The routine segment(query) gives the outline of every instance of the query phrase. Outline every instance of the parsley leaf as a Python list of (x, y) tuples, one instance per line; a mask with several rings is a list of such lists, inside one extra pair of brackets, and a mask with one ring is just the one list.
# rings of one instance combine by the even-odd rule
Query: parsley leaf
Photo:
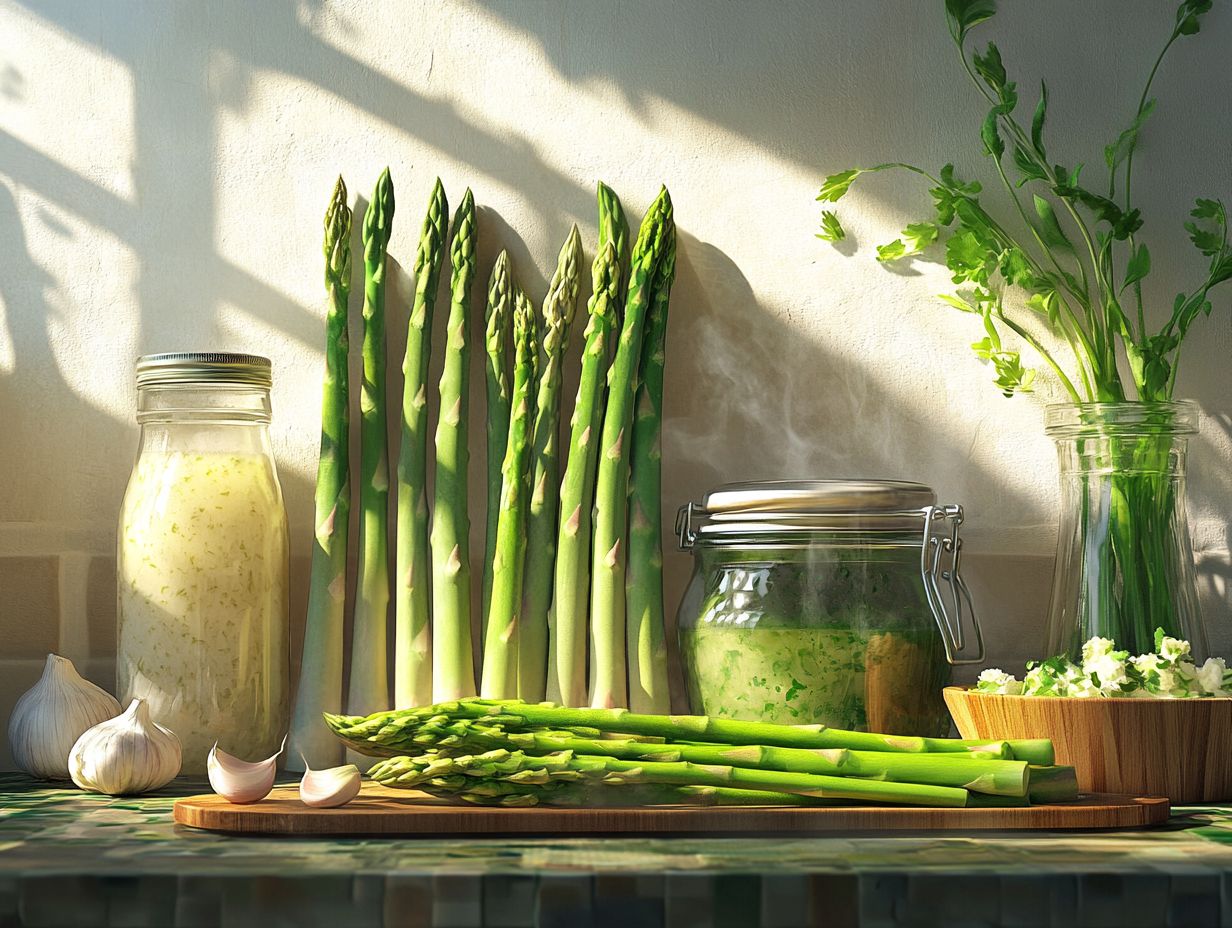
[(955, 41), (961, 46), (970, 30), (981, 23), (993, 17), (996, 12), (995, 0), (946, 0), (946, 13), (951, 35)]
[(1041, 79), (1041, 91), (1039, 101), (1034, 112), (1031, 128), (1031, 135), (1032, 143), (1042, 158), (1044, 150), (1042, 139), (1042, 133), (1045, 123), (1048, 97), (1046, 84)]
[(837, 242), (845, 239), (846, 233), (836, 213), (832, 211), (827, 210), (822, 212), (821, 221), (822, 231), (817, 233), (816, 237), (829, 242)]
[(852, 169), (834, 174), (825, 178), (816, 199), (819, 201), (836, 202), (844, 196), (848, 191), (855, 178), (864, 173), (862, 169)]
[(1074, 250), (1072, 244), (1061, 228), (1051, 203), (1039, 195), (1034, 195), (1033, 200), (1036, 212), (1041, 221), (1039, 229), (1043, 242), (1050, 247), (1070, 252)]
[(1139, 243), (1127, 262), (1125, 277), (1121, 288), (1122, 292), (1131, 285), (1142, 280), (1149, 274), (1151, 267), (1151, 261), (1149, 252), (1145, 243)]
[(877, 260), (883, 262), (894, 260), (905, 256), (907, 252), (904, 242), (900, 239), (898, 239), (883, 245), (877, 246)]

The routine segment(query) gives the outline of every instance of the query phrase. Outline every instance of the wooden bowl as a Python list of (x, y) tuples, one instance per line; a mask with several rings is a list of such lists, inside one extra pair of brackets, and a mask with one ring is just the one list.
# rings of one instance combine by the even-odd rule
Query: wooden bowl
[(1083, 791), (1148, 796), (1165, 796), (1177, 804), (1231, 801), (1232, 797), (1232, 698), (1168, 699), (1033, 697), (986, 694), (954, 686), (945, 688), (944, 699), (963, 739), (1051, 738), (1054, 743), (1057, 763), (1075, 766), (1079, 786)]

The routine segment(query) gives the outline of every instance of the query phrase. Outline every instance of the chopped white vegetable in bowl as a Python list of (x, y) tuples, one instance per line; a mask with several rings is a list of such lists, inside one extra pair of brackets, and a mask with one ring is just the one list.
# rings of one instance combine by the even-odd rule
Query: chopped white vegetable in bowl
[(1188, 698), (1232, 696), (1232, 677), (1223, 658), (1211, 657), (1198, 667), (1192, 659), (1189, 642), (1166, 636), (1160, 628), (1155, 633), (1155, 652), (1131, 657), (1128, 651), (1116, 650), (1114, 640), (1094, 636), (1083, 645), (1081, 664), (1062, 655), (1040, 662), (1029, 662), (1023, 680), (996, 668), (985, 669), (980, 675), (974, 691), (996, 694), (1053, 697)]

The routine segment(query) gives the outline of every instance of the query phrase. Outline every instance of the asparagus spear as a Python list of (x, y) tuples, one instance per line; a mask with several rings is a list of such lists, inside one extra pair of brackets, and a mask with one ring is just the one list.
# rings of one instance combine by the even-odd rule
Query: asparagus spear
[(968, 791), (958, 788), (717, 765), (701, 765), (684, 761), (662, 762), (628, 761), (606, 757), (575, 754), (569, 750), (535, 757), (517, 751), (498, 750), (463, 756), (432, 754), (391, 758), (372, 768), (369, 775), (388, 787), (416, 788), (423, 783), (459, 775), (463, 778), (481, 777), (515, 783), (543, 783), (555, 780), (615, 784), (662, 784), (745, 788), (775, 791), (829, 799), (852, 799), (870, 802), (942, 807), (965, 807)]
[(632, 446), (629, 542), (629, 554), (626, 580), (629, 707), (636, 712), (659, 713), (670, 711), (670, 700), (663, 597), (661, 441), (664, 370), (669, 298), (675, 275), (676, 255), (676, 234), (674, 222), (669, 225), (653, 286), (653, 296), (646, 323), (640, 363), (640, 380)]
[(508, 252), (502, 251), (495, 262), (489, 282), (485, 326), (487, 409), (486, 433), (487, 469), (487, 493), (485, 551), (482, 582), (482, 629), (486, 635), (492, 587), (492, 563), (495, 552), (502, 479), (502, 467), (507, 442), (511, 407), (508, 344), (512, 333), (513, 295), (510, 283)]
[(288, 769), (301, 770), (305, 762), (323, 768), (342, 764), (342, 745), (321, 722), (321, 713), (340, 710), (342, 695), (344, 617), (350, 499), (349, 457), (348, 312), (351, 266), (350, 240), (352, 220), (345, 184), (339, 176), (324, 220), (325, 285), (329, 300), (326, 322), (325, 373), (323, 382), (321, 439), (315, 499), (315, 530), (301, 670), (289, 739)]
[(419, 784), (418, 789), (436, 796), (475, 805), (502, 807), (526, 807), (541, 806), (570, 807), (619, 806), (638, 807), (668, 805), (701, 806), (826, 806), (853, 805), (850, 800), (826, 799), (770, 791), (700, 786), (679, 786), (667, 784), (626, 784), (615, 790), (584, 783), (556, 781), (545, 784), (513, 783), (467, 777), (460, 783), (446, 781), (437, 786), (432, 780)]
[(403, 365), (404, 385), (397, 481), (394, 705), (403, 707), (428, 704), (432, 699), (427, 480), (427, 436), (428, 428), (427, 383), (433, 313), (444, 252), (448, 206), (441, 180), (436, 178), (423, 223), (415, 264), (415, 297), (410, 317)]
[(617, 298), (617, 314), (625, 302), (629, 264), (629, 229), (622, 205), (616, 193), (600, 180), (597, 186), (598, 216), (598, 251), (602, 251), (609, 241), (613, 247), (617, 264), (620, 269)]
[(616, 738), (589, 738), (567, 731), (508, 732), (500, 725), (489, 725), (478, 719), (432, 720), (416, 729), (414, 736), (391, 753), (432, 750), (443, 753), (469, 754), (501, 749), (535, 755), (568, 751), (581, 755), (661, 762), (684, 761), (693, 763), (839, 776), (849, 776), (961, 788), (980, 793), (1021, 797), (1027, 795), (1029, 774), (1026, 762), (955, 753), (945, 754), (900, 754), (839, 749), (799, 749), (758, 745), (694, 744), (642, 742)]
[(436, 432), (436, 464), (431, 534), (433, 625), (433, 694), (439, 700), (475, 695), (475, 679), (471, 641), (470, 608), (469, 522), (467, 488), (468, 442), (470, 293), (475, 271), (475, 211), (472, 193), (468, 187), (455, 216), (451, 249), (451, 300), (444, 365), (439, 387), (439, 415)]
[(591, 592), (591, 704), (599, 709), (623, 706), (627, 701), (625, 646), (625, 571), (628, 524), (629, 441), (645, 317), (651, 301), (653, 281), (672, 216), (671, 198), (664, 187), (644, 218), (633, 253), (629, 289), (620, 338), (608, 375), (608, 394), (601, 439), (595, 498)]
[(560, 393), (569, 332), (576, 309), (582, 253), (579, 230), (573, 226), (558, 256), (558, 263), (543, 305), (543, 328), (532, 442), (532, 472), (519, 644), (519, 666), (518, 695), (525, 700), (542, 700), (545, 696), (548, 667), (548, 610), (551, 603), (556, 547), (557, 515), (559, 500), (559, 455)]
[(568, 708), (546, 703), (532, 704), (513, 699), (470, 698), (408, 710), (379, 712), (366, 717), (326, 715), (326, 722), (334, 733), (351, 743), (388, 744), (402, 750), (420, 727), (441, 717), (449, 719), (479, 719), (510, 731), (574, 729), (596, 738), (609, 734), (649, 736), (676, 742), (716, 743), (817, 749), (832, 748), (900, 753), (977, 753), (1012, 759), (1012, 742), (999, 741), (981, 742), (848, 731), (821, 725), (786, 725), (695, 716), (643, 715), (620, 709)]
[(364, 329), (362, 351), (360, 501), (358, 591), (354, 608), (348, 707), (351, 712), (370, 713), (389, 706), (390, 697), (387, 672), (387, 651), (389, 584), (387, 543), (389, 474), (387, 455), (385, 375), (386, 368), (384, 304), (387, 247), (394, 213), (394, 191), (388, 168), (380, 176), (366, 212), (362, 231), (365, 270)]
[(517, 687), (519, 638), (519, 612), (522, 601), (522, 584), (526, 539), (526, 521), (531, 422), (534, 385), (537, 363), (537, 326), (534, 307), (524, 293), (517, 290), (513, 315), (514, 359), (511, 417), (502, 469), (502, 480), (494, 557), (490, 616), (485, 634), (481, 689), (485, 697), (507, 697), (515, 694)]
[(550, 642), (548, 698), (570, 706), (583, 706), (587, 700), (586, 651), (589, 583), (591, 519), (599, 431), (602, 421), (604, 402), (603, 374), (607, 365), (616, 312), (620, 269), (614, 244), (608, 240), (595, 259), (592, 270), (592, 288), (578, 390), (571, 422), (569, 449), (560, 495), (560, 508)]

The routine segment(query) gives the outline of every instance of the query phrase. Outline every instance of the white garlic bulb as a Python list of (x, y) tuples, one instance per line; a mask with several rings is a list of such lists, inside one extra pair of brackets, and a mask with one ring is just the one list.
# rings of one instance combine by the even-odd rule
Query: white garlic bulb
[(19, 699), (10, 717), (8, 734), (11, 751), (18, 768), (36, 777), (54, 779), (69, 779), (69, 754), (78, 738), (89, 728), (120, 713), (121, 707), (117, 700), (105, 691), (80, 676), (69, 659), (49, 653), (40, 680)]
[(139, 794), (164, 786), (180, 772), (182, 759), (180, 741), (173, 732), (153, 722), (146, 701), (134, 698), (125, 712), (110, 720), (94, 726), (83, 734), (73, 747), (69, 760), (70, 777), (81, 789), (113, 795)]
[(333, 808), (342, 806), (351, 801), (360, 792), (361, 780), (359, 768), (352, 764), (313, 771), (304, 757), (305, 771), (299, 787), (300, 798), (307, 806), (319, 808)]
[(277, 759), (285, 747), (286, 741), (285, 737), (277, 753), (259, 762), (246, 762), (219, 749), (216, 743), (207, 757), (207, 771), (210, 783), (214, 791), (232, 803), (243, 804), (256, 802), (266, 797), (272, 789), (276, 775)]

